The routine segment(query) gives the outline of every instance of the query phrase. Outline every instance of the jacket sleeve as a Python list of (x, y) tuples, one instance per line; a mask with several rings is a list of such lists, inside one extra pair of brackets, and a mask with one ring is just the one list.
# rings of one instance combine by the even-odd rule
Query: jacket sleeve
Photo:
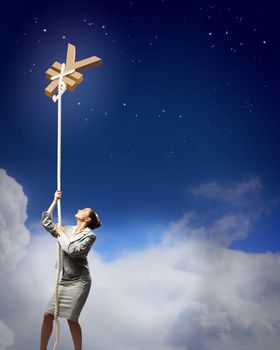
[(70, 241), (65, 234), (61, 234), (63, 235), (59, 235), (58, 240), (60, 244), (62, 249), (69, 255), (74, 258), (83, 256), (87, 255), (96, 239), (96, 236), (94, 235), (85, 236), (82, 240), (77, 241)]
[(42, 211), (42, 224), (45, 229), (52, 234), (53, 237), (57, 238), (60, 235), (56, 233), (55, 227), (55, 223), (53, 221), (52, 213), (50, 213), (46, 211)]

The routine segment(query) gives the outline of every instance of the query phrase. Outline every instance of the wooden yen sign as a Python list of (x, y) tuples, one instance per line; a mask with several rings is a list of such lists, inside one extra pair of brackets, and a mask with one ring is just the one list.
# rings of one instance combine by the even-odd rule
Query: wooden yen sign
[[(95, 67), (101, 64), (102, 62), (101, 58), (94, 56), (75, 62), (76, 49), (74, 45), (68, 43), (66, 61), (63, 73), (61, 75), (62, 64), (56, 60), (53, 64), (45, 73), (45, 76), (52, 81), (45, 89), (44, 91), (47, 96), (52, 97), (58, 92), (58, 88), (59, 78), (61, 77), (62, 81), (66, 84), (66, 89), (73, 91), (75, 90), (79, 83), (83, 82), (83, 76), (81, 72), (86, 69)], [(53, 98), (54, 102), (57, 100)]]

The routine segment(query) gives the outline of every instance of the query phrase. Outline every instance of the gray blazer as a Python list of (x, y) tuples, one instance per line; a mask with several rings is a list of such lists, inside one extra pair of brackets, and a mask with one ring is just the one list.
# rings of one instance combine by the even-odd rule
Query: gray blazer
[(73, 226), (69, 225), (63, 226), (64, 234), (60, 235), (56, 233), (55, 228), (55, 224), (53, 221), (52, 213), (46, 211), (42, 211), (42, 224), (45, 229), (50, 232), (53, 237), (57, 239), (62, 249), (61, 264), (61, 269), (63, 270), (62, 277), (64, 279), (76, 279), (82, 275), (86, 277), (90, 278), (90, 272), (88, 264), (87, 256), (92, 246), (96, 239), (96, 235), (90, 228), (86, 227), (84, 230), (77, 234), (74, 234), (77, 225)]

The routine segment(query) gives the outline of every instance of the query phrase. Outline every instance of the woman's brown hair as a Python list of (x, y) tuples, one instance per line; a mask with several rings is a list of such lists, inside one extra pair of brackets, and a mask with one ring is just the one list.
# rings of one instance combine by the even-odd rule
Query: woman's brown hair
[(95, 229), (101, 226), (102, 224), (102, 223), (97, 213), (92, 209), (91, 209), (89, 213), (89, 218), (90, 216), (91, 220), (88, 224), (87, 227), (89, 227), (91, 229)]

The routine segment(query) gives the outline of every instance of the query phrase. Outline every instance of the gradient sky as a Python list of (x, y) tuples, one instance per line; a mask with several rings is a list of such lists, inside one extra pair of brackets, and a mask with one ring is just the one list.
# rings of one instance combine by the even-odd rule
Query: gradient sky
[[(278, 34), (274, 27), (277, 16), (276, 6), (265, 2), (213, 1), (106, 1), (79, 2), (79, 6), (71, 7), (64, 1), (56, 3), (56, 11), (47, 3), (19, 3), (15, 13), (13, 3), (7, 9), (2, 28), (4, 32), (2, 56), (3, 63), (2, 78), (5, 83), (1, 89), (2, 106), (1, 121), (1, 166), (20, 182), (29, 198), (27, 225), (41, 217), (41, 211), (49, 206), (56, 188), (56, 148), (57, 106), (43, 92), (48, 83), (44, 73), (55, 60), (64, 61), (68, 42), (76, 45), (76, 60), (96, 54), (104, 60), (102, 65), (84, 72), (84, 80), (74, 92), (67, 91), (63, 96), (62, 157), (63, 223), (75, 224), (74, 214), (78, 208), (91, 206), (98, 212), (104, 224), (100, 232), (118, 232), (123, 244), (142, 244), (150, 225), (167, 225), (169, 221), (178, 219), (194, 203), (183, 190), (188, 186), (211, 181), (243, 181), (252, 175), (258, 176), (263, 184), (265, 197), (273, 201), (279, 197), (279, 163), (278, 100), (279, 86), (277, 77), (279, 69)], [(278, 202), (261, 218), (250, 239), (235, 244), (238, 248), (248, 251), (280, 251)], [(97, 243), (99, 249), (106, 249), (101, 240)], [(112, 244), (119, 244), (112, 238)]]
[[(33, 327), (39, 327), (38, 319), (47, 304), (54, 278), (55, 241), (48, 236), (41, 225), (41, 212), (49, 208), (56, 190), (57, 142), (57, 106), (43, 91), (49, 83), (44, 74), (54, 61), (65, 62), (68, 42), (76, 46), (76, 61), (94, 55), (102, 57), (103, 65), (84, 71), (84, 79), (74, 92), (65, 91), (62, 102), (62, 224), (76, 225), (75, 214), (78, 208), (91, 207), (97, 211), (104, 225), (96, 230), (97, 237), (91, 263), (97, 277), (94, 294), (83, 314), (85, 320), (94, 322), (97, 349), (102, 350), (118, 343), (118, 349), (129, 349), (126, 344), (138, 344), (136, 349), (167, 350), (180, 349), (219, 350), (241, 348), (238, 339), (250, 339), (245, 350), (276, 350), (279, 343), (279, 296), (280, 206), (279, 163), (280, 159), (279, 116), (279, 13), (276, 1), (215, 1), (141, 0), (104, 1), (80, 1), (73, 5), (65, 1), (51, 2), (6, 2), (1, 21), (1, 60), (2, 64), (0, 150), (0, 278), (8, 274), (7, 287), (1, 289), (1, 308), (0, 333), (6, 336), (0, 347), (4, 349), (16, 339), (12, 350), (30, 349), (36, 340), (27, 338), (22, 322), (27, 316)], [(114, 328), (120, 314), (124, 318), (110, 339), (101, 338), (107, 328)], [(217, 317), (198, 325), (196, 316), (209, 314)], [(228, 322), (228, 339), (220, 339), (221, 329)], [(32, 268), (24, 284), (21, 280), (25, 270)], [(124, 324), (130, 321), (135, 329), (128, 332)], [(165, 345), (157, 342), (161, 334), (166, 334)], [(36, 292), (29, 287), (35, 280), (39, 283)], [(246, 310), (249, 324), (244, 321), (241, 310)], [(178, 333), (185, 324), (189, 331)], [(202, 328), (209, 321), (213, 329)], [(46, 250), (42, 251), (43, 262), (39, 251), (43, 244)], [(106, 316), (101, 305), (108, 305)], [(210, 341), (203, 344), (201, 334)], [(90, 314), (90, 304), (97, 312)], [(231, 296), (228, 303), (221, 297)], [(198, 247), (191, 239), (199, 239)], [(31, 298), (35, 306), (29, 309)], [(20, 298), (15, 297), (20, 287)], [(184, 282), (178, 278), (179, 270)], [(114, 292), (109, 297), (108, 288)]]

